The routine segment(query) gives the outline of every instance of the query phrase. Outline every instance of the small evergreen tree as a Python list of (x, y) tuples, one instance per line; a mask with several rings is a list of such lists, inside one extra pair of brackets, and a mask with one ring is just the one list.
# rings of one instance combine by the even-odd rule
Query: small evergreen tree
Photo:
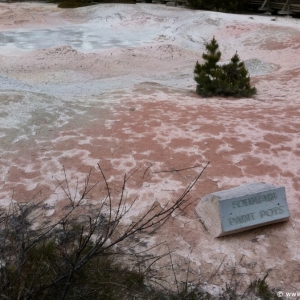
[(207, 53), (203, 53), (202, 57), (205, 61), (205, 63), (201, 65), (197, 61), (194, 72), (195, 76), (194, 78), (197, 83), (197, 93), (201, 95), (208, 96), (212, 96), (218, 94), (219, 85), (219, 81), (221, 74), (221, 70), (218, 64), (221, 57), (221, 53), (219, 50), (219, 46), (217, 42), (213, 36), (212, 41), (208, 44), (206, 46)]
[(223, 96), (250, 97), (256, 93), (256, 88), (250, 86), (250, 78), (243, 62), (241, 62), (237, 53), (232, 57), (230, 63), (219, 67), (218, 63), (221, 57), (221, 53), (219, 50), (219, 46), (214, 36), (210, 43), (206, 45), (207, 52), (202, 54), (202, 58), (206, 61), (201, 65), (197, 61), (194, 71), (194, 78), (197, 83), (197, 88), (196, 90), (197, 94), (208, 97), (218, 95)]
[(251, 86), (250, 82), (250, 78), (244, 64), (240, 59), (236, 52), (235, 55), (231, 58), (231, 62), (228, 64), (223, 66), (225, 81), (224, 92), (225, 96), (248, 97), (253, 96), (256, 92), (256, 88)]

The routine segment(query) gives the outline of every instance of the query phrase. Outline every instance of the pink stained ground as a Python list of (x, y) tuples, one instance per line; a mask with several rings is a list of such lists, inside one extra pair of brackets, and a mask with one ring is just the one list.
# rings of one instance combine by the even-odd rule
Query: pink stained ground
[[(287, 291), (300, 291), (300, 211), (299, 207), (300, 187), (300, 118), (299, 81), (300, 65), (299, 46), (300, 20), (262, 16), (232, 15), (173, 8), (157, 5), (106, 5), (62, 11), (53, 5), (28, 3), (0, 5), (0, 31), (45, 29), (96, 22), (117, 30), (122, 29), (150, 28), (155, 32), (140, 44), (122, 48), (114, 47), (91, 51), (76, 50), (67, 45), (58, 45), (45, 49), (21, 50), (17, 48), (0, 47), (0, 73), (1, 77), (0, 106), (0, 202), (7, 205), (12, 197), (17, 201), (28, 201), (40, 190), (38, 197), (46, 199), (49, 205), (54, 205), (52, 213), (59, 215), (63, 197), (54, 178), (63, 179), (63, 166), (74, 187), (78, 177), (81, 182), (92, 167), (92, 182), (100, 178), (97, 163), (101, 165), (113, 188), (118, 189), (124, 173), (129, 174), (141, 167), (128, 184), (128, 197), (139, 197), (124, 223), (128, 223), (156, 201), (162, 206), (177, 197), (202, 168), (168, 172), (198, 165), (210, 164), (190, 194), (195, 201), (183, 212), (178, 212), (156, 235), (149, 238), (148, 245), (165, 241), (174, 252), (175, 265), (184, 275), (187, 259), (191, 260), (192, 277), (208, 278), (218, 266), (220, 275), (212, 278), (211, 282), (223, 286), (229, 279), (234, 266), (245, 282), (262, 277), (269, 271), (268, 281), (271, 286)], [(196, 217), (194, 209), (201, 197), (212, 192), (238, 186), (249, 182), (264, 182), (285, 187), (289, 206), (292, 216), (289, 222), (264, 227), (218, 239), (211, 237)], [(246, 99), (201, 98), (195, 94), (195, 84), (193, 80), (193, 68), (197, 60), (201, 61), (204, 45), (214, 35), (219, 43), (225, 62), (237, 51), (243, 60), (257, 59), (272, 67), (268, 73), (261, 69), (250, 77), (258, 92), (254, 98)], [(100, 193), (96, 188), (90, 203), (95, 206)]]

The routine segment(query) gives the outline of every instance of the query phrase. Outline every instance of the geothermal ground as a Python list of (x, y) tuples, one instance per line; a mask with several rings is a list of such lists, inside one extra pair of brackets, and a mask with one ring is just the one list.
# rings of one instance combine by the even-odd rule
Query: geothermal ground
[[(177, 211), (157, 234), (146, 239), (149, 247), (165, 241), (173, 253), (173, 261), (177, 269), (184, 274), (189, 260), (191, 274), (207, 281), (213, 273), (218, 273), (208, 283), (223, 286), (230, 280), (233, 268), (245, 284), (268, 273), (269, 285), (288, 292), (300, 291), (300, 210), (299, 206), (300, 188), (300, 81), (300, 20), (284, 17), (235, 15), (143, 4), (133, 5), (103, 5), (67, 10), (60, 9), (51, 4), (19, 3), (6, 4), (0, 3), (0, 203), (5, 206), (12, 201), (27, 202), (35, 196), (44, 200), (50, 208), (45, 218), (59, 215), (64, 196), (56, 181), (64, 179), (64, 167), (70, 184), (75, 190), (77, 179), (82, 183), (87, 173), (92, 169), (91, 183), (101, 179), (97, 164), (101, 165), (112, 188), (118, 189), (124, 174), (130, 174), (140, 167), (128, 183), (127, 194), (129, 199), (139, 197), (124, 222), (128, 224), (142, 212), (156, 203), (162, 206), (175, 200), (206, 164), (211, 162), (190, 194), (194, 202), (183, 211)], [(208, 233), (195, 215), (194, 209), (201, 197), (209, 193), (238, 186), (250, 182), (263, 182), (285, 187), (291, 215), (289, 222), (272, 225), (217, 239)], [(193, 68), (214, 35), (219, 43), (223, 62), (229, 61), (236, 51), (245, 62), (258, 93), (254, 98), (244, 99), (203, 98), (196, 95)], [(101, 193), (96, 187), (87, 202), (96, 206)]]

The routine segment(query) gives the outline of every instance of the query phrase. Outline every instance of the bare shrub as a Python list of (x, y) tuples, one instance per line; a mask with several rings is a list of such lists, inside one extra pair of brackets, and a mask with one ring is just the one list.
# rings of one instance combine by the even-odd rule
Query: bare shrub
[[(87, 176), (82, 190), (79, 194), (78, 182), (74, 193), (72, 193), (68, 179), (64, 170), (64, 181), (57, 180), (68, 202), (63, 215), (59, 220), (49, 222), (45, 215), (46, 208), (44, 202), (12, 203), (8, 211), (2, 210), (0, 216), (0, 299), (126, 299), (134, 296), (147, 294), (144, 284), (144, 280), (151, 271), (151, 266), (162, 257), (136, 253), (132, 254), (125, 253), (120, 245), (124, 241), (147, 232), (153, 232), (167, 221), (175, 210), (179, 208), (183, 209), (189, 202), (188, 194), (206, 168), (208, 163), (176, 200), (163, 207), (154, 205), (129, 225), (120, 226), (121, 222), (131, 209), (134, 202), (128, 205), (126, 201), (126, 185), (131, 176), (124, 175), (122, 186), (117, 198), (113, 197), (110, 186), (100, 165), (99, 170), (101, 179), (105, 186), (106, 194), (97, 208), (89, 212), (85, 200), (98, 183), (91, 184), (91, 172)], [(131, 267), (124, 263), (128, 257), (131, 261)]]

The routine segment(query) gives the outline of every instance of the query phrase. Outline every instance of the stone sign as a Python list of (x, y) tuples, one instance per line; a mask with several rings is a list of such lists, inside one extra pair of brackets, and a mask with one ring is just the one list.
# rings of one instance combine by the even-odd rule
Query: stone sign
[(231, 189), (217, 192), (204, 196), (196, 207), (196, 211), (203, 224), (214, 237), (219, 237), (230, 234), (247, 230), (265, 225), (288, 220), (290, 214), (286, 199), (285, 188), (263, 183), (250, 183)]

